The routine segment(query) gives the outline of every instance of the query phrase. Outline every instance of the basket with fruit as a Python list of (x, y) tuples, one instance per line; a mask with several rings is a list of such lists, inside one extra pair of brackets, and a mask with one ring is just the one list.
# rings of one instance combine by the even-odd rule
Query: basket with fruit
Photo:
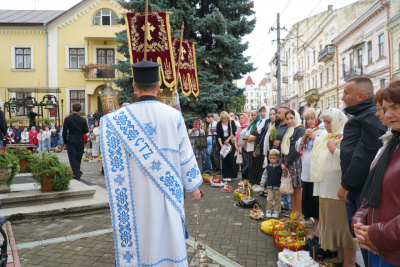
[(273, 235), (274, 243), (280, 253), (284, 248), (294, 251), (302, 250), (306, 249), (307, 241), (307, 231), (305, 226), (299, 222), (292, 219), (289, 219), (281, 224), (281, 226), (273, 230)]
[[(254, 194), (254, 192), (251, 184), (249, 184), (247, 180), (243, 180), (245, 181), (240, 182), (238, 187), (234, 192), (234, 199), (236, 200), (240, 200), (245, 197), (247, 193), (249, 196), (253, 196)], [(250, 191), (250, 193), (248, 193), (248, 188)]]
[(205, 171), (202, 175), (204, 185), (205, 184), (210, 184), (210, 180), (214, 177), (214, 174), (210, 171), (209, 170)]
[(255, 204), (253, 209), (250, 212), (250, 216), (251, 218), (256, 220), (261, 219), (264, 217), (264, 214), (260, 209), (258, 205), (259, 204)]
[(216, 175), (214, 178), (210, 179), (211, 186), (214, 187), (223, 187), (225, 185), (220, 178)]

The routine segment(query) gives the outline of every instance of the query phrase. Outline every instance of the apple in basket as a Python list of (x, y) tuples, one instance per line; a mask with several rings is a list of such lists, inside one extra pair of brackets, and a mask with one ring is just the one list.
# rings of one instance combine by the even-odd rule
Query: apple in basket
[(225, 185), (223, 188), (224, 191), (230, 191), (232, 187), (230, 186)]
[(221, 180), (219, 179), (214, 179), (213, 182), (216, 183), (221, 183)]

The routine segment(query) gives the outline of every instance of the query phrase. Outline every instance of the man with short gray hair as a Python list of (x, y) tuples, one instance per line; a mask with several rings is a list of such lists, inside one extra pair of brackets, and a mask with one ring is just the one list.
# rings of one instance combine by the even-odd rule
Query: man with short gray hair
[[(377, 110), (373, 102), (373, 97), (374, 89), (371, 80), (367, 77), (361, 76), (350, 78), (344, 88), (342, 99), (346, 106), (345, 111), (353, 116), (347, 122), (344, 128), (343, 137), (340, 147), (340, 154), (342, 174), (342, 178), (341, 185), (338, 191), (338, 198), (346, 203), (346, 207), (350, 231), (352, 232), (351, 225), (351, 220), (360, 205), (359, 197), (370, 169), (370, 166), (378, 150), (382, 145), (379, 137), (385, 133), (386, 129), (375, 115)], [(365, 252), (363, 250), (364, 262), (367, 263)]]

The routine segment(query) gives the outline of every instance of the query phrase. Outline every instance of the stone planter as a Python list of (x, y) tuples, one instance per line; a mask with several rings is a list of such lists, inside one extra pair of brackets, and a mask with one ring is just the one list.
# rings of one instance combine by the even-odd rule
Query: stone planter
[(19, 161), (20, 169), (19, 173), (25, 173), (27, 172), (27, 168), (29, 164), (29, 160), (25, 159)]
[(12, 167), (13, 167), (12, 163), (9, 163), (5, 169), (0, 169), (0, 193), (9, 193), (10, 191), (10, 187), (5, 184), (8, 179), (10, 178), (12, 171)]
[(52, 184), (49, 182), (53, 179), (54, 179), (53, 175), (44, 175), (43, 177), (44, 179), (42, 183), (41, 181), (41, 191), (43, 192), (54, 191), (54, 187), (50, 185)]

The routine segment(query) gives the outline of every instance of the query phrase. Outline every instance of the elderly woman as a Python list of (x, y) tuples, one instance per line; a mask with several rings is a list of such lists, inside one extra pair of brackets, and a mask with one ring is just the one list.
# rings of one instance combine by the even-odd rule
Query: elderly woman
[(398, 192), (400, 185), (400, 99), (400, 81), (390, 83), (389, 88), (385, 88), (382, 93), (383, 100), (382, 105), (386, 118), (391, 124), (393, 135), (383, 149), (378, 154), (371, 166), (371, 170), (362, 191), (361, 195), (362, 205), (352, 219), (352, 223), (355, 236), (355, 241), (359, 243), (362, 248), (369, 250), (374, 266), (399, 266), (400, 260), (400, 198)]
[(289, 127), (288, 127), (282, 140), (281, 150), (282, 154), (282, 165), (281, 163), (282, 170), (289, 173), (293, 183), (294, 192), (291, 197), (292, 212), (296, 214), (300, 215), (302, 211), (301, 205), (302, 195), (302, 186), (301, 177), (302, 167), (300, 157), (300, 153), (296, 151), (295, 144), (299, 138), (301, 138), (304, 136), (305, 130), (301, 123), (300, 115), (297, 111), (293, 110), (288, 110), (285, 114), (286, 121)]
[(249, 168), (248, 164), (249, 158), (249, 152), (247, 152), (246, 147), (247, 146), (246, 135), (249, 124), (249, 120), (248, 116), (244, 113), (241, 113), (239, 117), (240, 127), (237, 131), (236, 138), (236, 149), (237, 153), (242, 153), (243, 162), (241, 165), (242, 179), (248, 179), (248, 174)]
[(343, 112), (335, 108), (332, 108), (323, 113), (323, 118), (327, 132), (322, 134), (315, 142), (314, 147), (311, 153), (311, 179), (314, 183), (314, 195), (319, 197), (319, 222), (317, 232), (322, 249), (327, 250), (337, 250), (339, 259), (344, 260), (344, 267), (355, 266), (356, 251), (359, 247), (352, 239), (350, 232), (348, 231), (347, 216), (345, 202), (338, 199), (337, 192), (340, 186), (341, 182), (340, 151), (340, 143), (342, 139), (342, 134), (344, 126), (348, 119)]
[(15, 142), (15, 133), (14, 133), (12, 128), (10, 126), (7, 131), (6, 138), (6, 140), (5, 144), (14, 144)]
[(269, 108), (265, 106), (261, 106), (259, 110), (260, 118), (256, 125), (253, 129), (252, 136), (256, 136), (255, 143), (255, 151), (259, 146), (260, 150), (260, 154), (256, 155), (254, 151), (252, 157), (253, 157), (252, 164), (250, 167), (249, 178), (250, 182), (253, 186), (254, 191), (263, 191), (263, 188), (259, 187), (261, 180), (262, 174), (264, 169), (263, 166), (265, 156), (264, 155), (264, 140), (269, 129)]
[(237, 167), (234, 156), (235, 152), (235, 134), (237, 130), (234, 121), (230, 120), (228, 113), (226, 111), (222, 111), (220, 115), (220, 120), (217, 124), (217, 138), (219, 147), (219, 151), (224, 145), (231, 145), (231, 149), (229, 153), (222, 159), (222, 169), (223, 173), (224, 181), (231, 181), (232, 178), (237, 178)]
[[(317, 228), (319, 215), (319, 200), (317, 196), (313, 196), (313, 189), (314, 185), (310, 178), (311, 157), (311, 153), (314, 143), (315, 139), (321, 134), (326, 132), (323, 127), (322, 130), (318, 124), (316, 112), (315, 108), (309, 108), (305, 110), (303, 115), (306, 122), (307, 128), (303, 137), (298, 139), (295, 145), (296, 147), (296, 151), (300, 153), (300, 155), (302, 166), (301, 178), (303, 191), (302, 192), (302, 211), (305, 218), (314, 218), (314, 227), (316, 232)], [(315, 232), (309, 237), (312, 238), (315, 234)]]
[(24, 128), (24, 130), (21, 134), (21, 144), (29, 144), (29, 133), (27, 129), (28, 128)]

